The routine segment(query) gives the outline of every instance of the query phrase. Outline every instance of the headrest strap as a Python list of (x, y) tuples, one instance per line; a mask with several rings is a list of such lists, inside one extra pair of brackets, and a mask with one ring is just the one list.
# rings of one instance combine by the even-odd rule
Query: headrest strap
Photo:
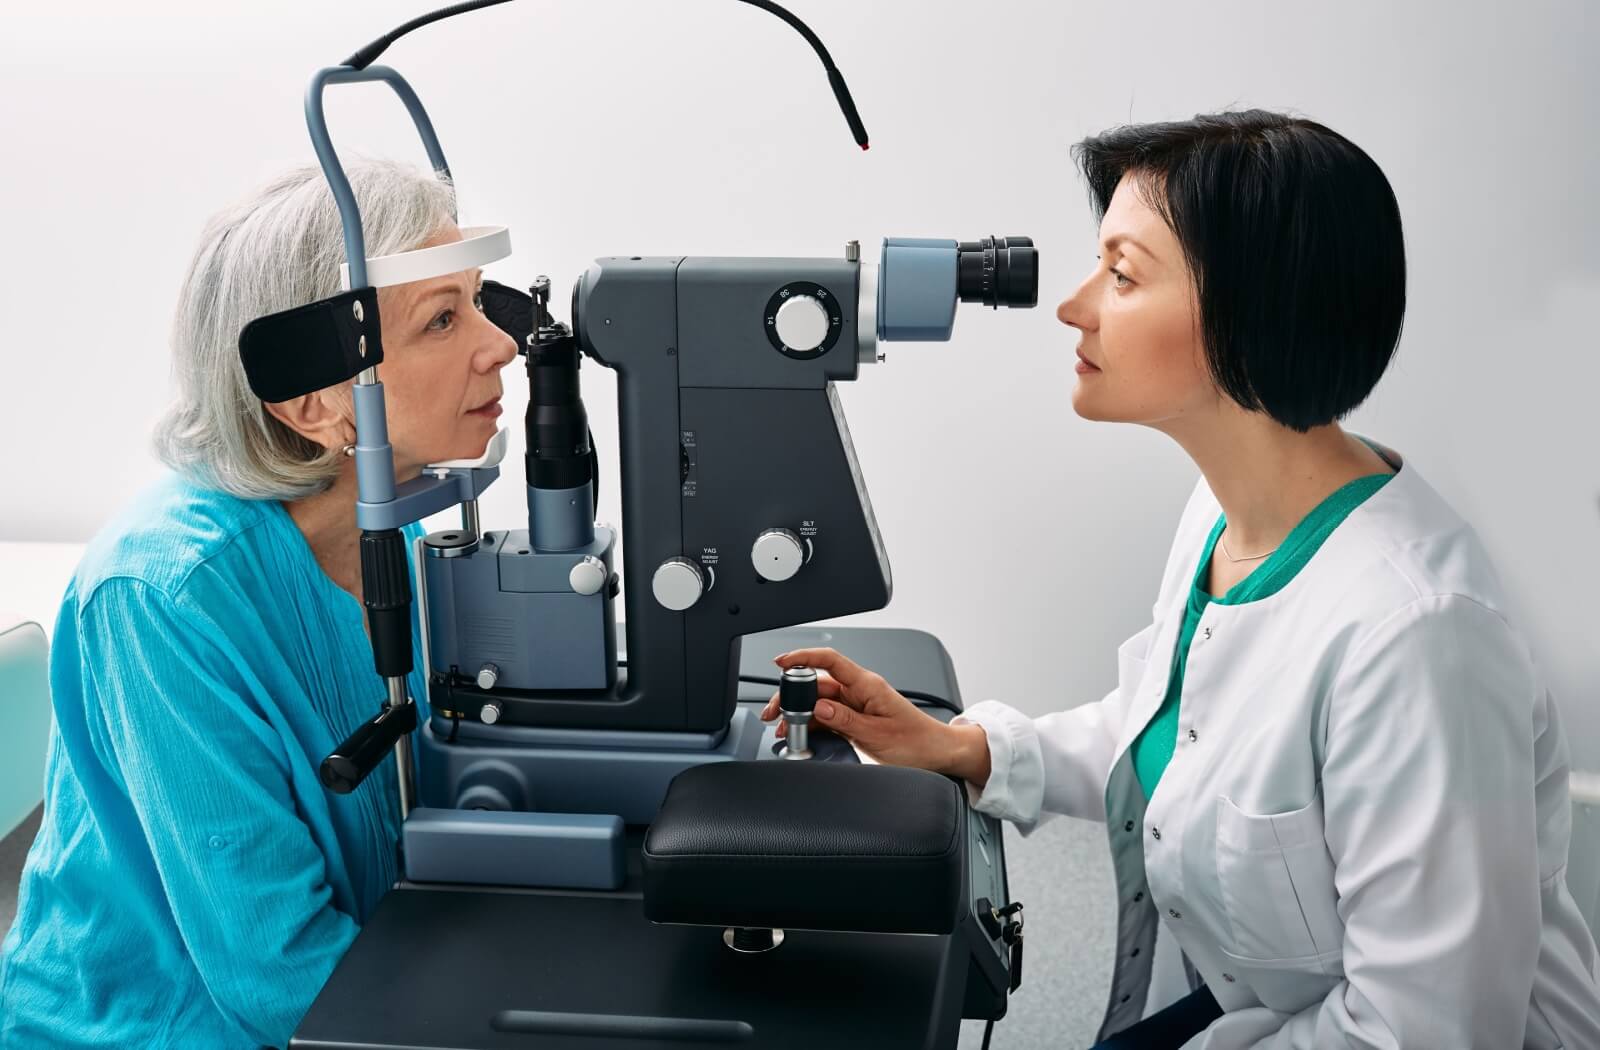
[(381, 363), (383, 356), (376, 287), (366, 287), (250, 321), (238, 337), (241, 358), (251, 390), (265, 403), (278, 403), (347, 381), (365, 369)]

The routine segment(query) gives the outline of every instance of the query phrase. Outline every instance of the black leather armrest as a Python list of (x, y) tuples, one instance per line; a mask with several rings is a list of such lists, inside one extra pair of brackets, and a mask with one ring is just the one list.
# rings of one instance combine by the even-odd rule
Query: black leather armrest
[(960, 915), (964, 859), (966, 803), (956, 782), (928, 771), (891, 767), (800, 761), (714, 763), (687, 769), (673, 781), (643, 847), (644, 905), (646, 917), (660, 923), (905, 933), (949, 933)]

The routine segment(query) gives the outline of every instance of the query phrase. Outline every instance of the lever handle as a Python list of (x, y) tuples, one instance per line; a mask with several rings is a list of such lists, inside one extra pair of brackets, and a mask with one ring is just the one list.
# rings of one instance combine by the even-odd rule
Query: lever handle
[(787, 747), (783, 754), (784, 759), (807, 760), (814, 757), (809, 740), (809, 729), (818, 696), (818, 685), (816, 671), (808, 666), (795, 666), (784, 670), (780, 682), (780, 707), (786, 727)]
[(397, 741), (417, 728), (417, 710), (414, 701), (399, 706), (384, 706), (375, 717), (358, 727), (322, 762), (319, 771), (320, 780), (327, 789), (339, 794), (351, 793), (383, 759), (392, 752)]
[(816, 671), (812, 668), (800, 664), (784, 670), (780, 685), (780, 708), (784, 713), (809, 715), (813, 712), (818, 698), (818, 683)]

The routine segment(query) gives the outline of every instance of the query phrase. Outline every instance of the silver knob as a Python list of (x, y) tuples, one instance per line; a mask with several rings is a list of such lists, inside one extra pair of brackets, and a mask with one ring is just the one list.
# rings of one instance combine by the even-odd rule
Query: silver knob
[(592, 595), (599, 592), (604, 586), (608, 577), (605, 565), (601, 560), (593, 556), (585, 556), (573, 566), (569, 573), (569, 583), (573, 591), (580, 595)]
[(476, 681), (479, 688), (486, 690), (494, 688), (498, 680), (499, 670), (494, 663), (485, 663), (480, 669), (476, 676)]
[(692, 607), (700, 598), (706, 590), (704, 573), (699, 565), (690, 559), (682, 557), (672, 557), (662, 562), (653, 575), (652, 588), (656, 600), (666, 609), (677, 612), (682, 612)]
[(480, 711), (480, 720), (485, 724), (493, 725), (499, 721), (502, 713), (502, 705), (497, 701), (492, 701), (483, 705)]
[(792, 350), (804, 352), (814, 350), (821, 346), (828, 334), (831, 322), (827, 311), (815, 297), (808, 295), (792, 295), (777, 310), (774, 322), (778, 336), (785, 346)]
[(805, 561), (805, 548), (799, 537), (791, 529), (773, 528), (760, 533), (752, 548), (752, 561), (758, 574), (770, 582), (781, 582), (793, 578)]

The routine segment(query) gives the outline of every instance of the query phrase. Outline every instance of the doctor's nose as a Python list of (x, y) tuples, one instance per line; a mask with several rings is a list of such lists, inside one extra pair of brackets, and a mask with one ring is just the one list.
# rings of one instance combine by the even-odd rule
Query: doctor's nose
[(1093, 273), (1079, 285), (1076, 290), (1059, 304), (1056, 311), (1056, 316), (1061, 323), (1085, 332), (1094, 331), (1098, 326), (1097, 314), (1091, 305), (1093, 298), (1090, 294), (1095, 278)]

